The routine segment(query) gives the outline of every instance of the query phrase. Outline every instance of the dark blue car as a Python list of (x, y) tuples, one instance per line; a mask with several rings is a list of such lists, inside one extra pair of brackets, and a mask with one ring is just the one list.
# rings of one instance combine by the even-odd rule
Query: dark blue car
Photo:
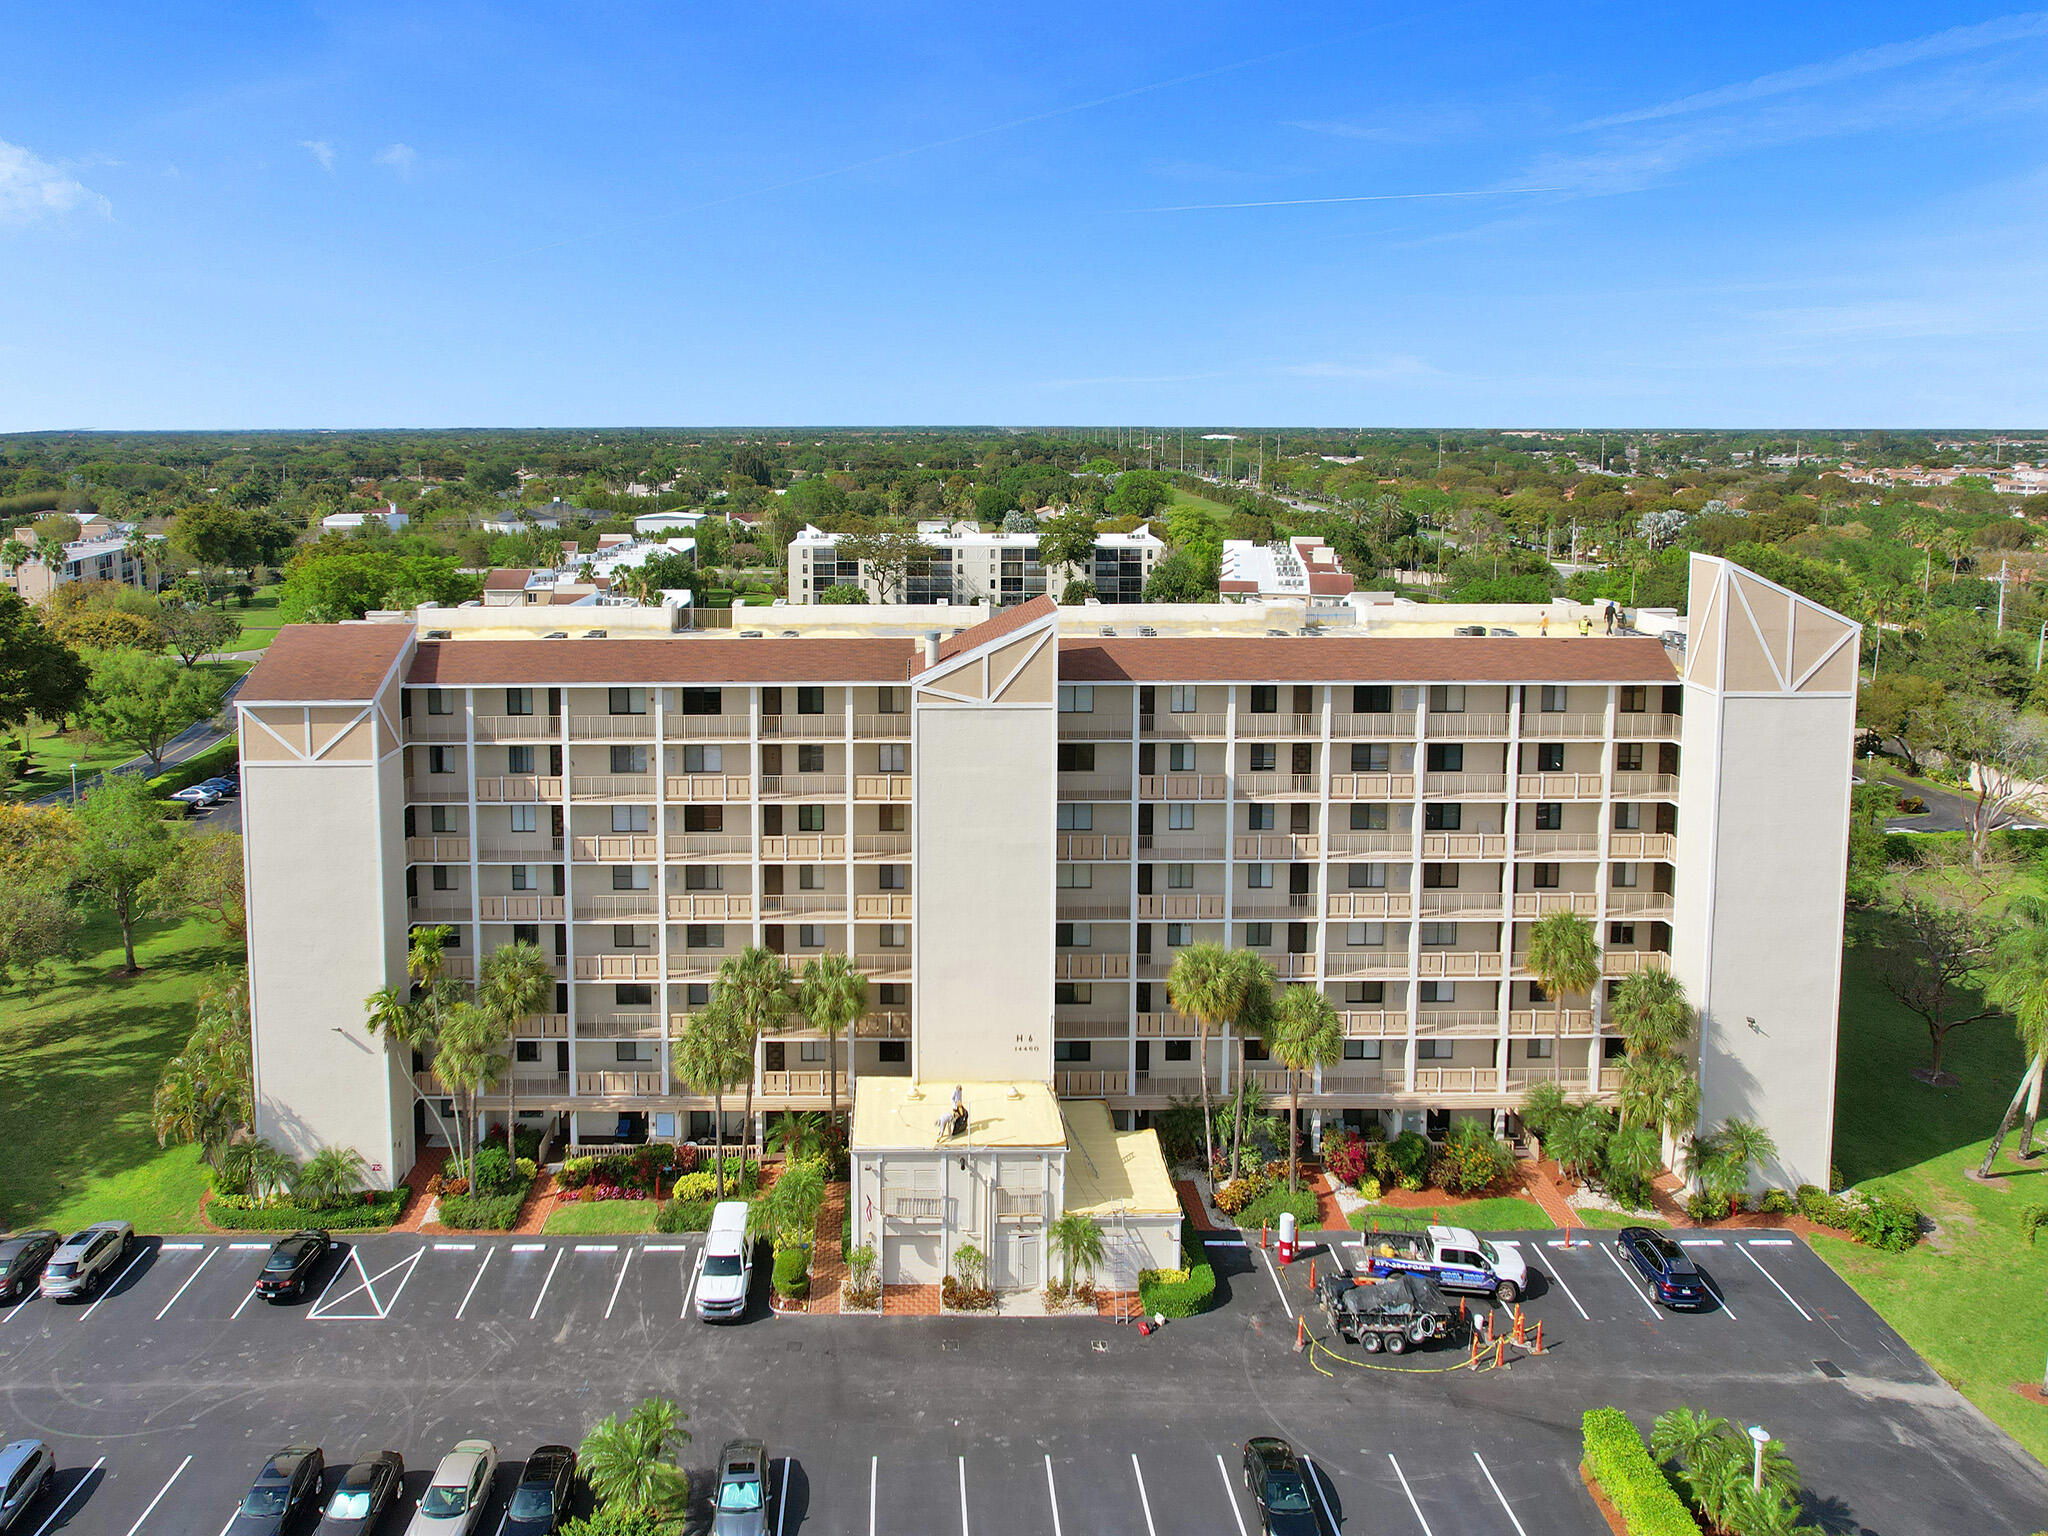
[(1692, 1261), (1678, 1244), (1662, 1232), (1641, 1226), (1622, 1228), (1617, 1237), (1617, 1245), (1622, 1255), (1649, 1284), (1656, 1302), (1670, 1308), (1696, 1308), (1706, 1305), (1712, 1298), (1712, 1293)]

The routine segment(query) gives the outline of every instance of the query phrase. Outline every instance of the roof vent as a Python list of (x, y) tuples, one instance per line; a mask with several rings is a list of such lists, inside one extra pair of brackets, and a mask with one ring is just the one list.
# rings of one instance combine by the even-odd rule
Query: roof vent
[(546, 634), (543, 638), (552, 639), (568, 638), (567, 631), (553, 631)]
[(938, 664), (941, 639), (941, 632), (937, 629), (926, 631), (922, 638), (923, 665), (927, 668), (934, 667)]
[(1285, 638), (1290, 637), (1290, 632), (1284, 629), (1276, 628), (1268, 628), (1265, 633), (1270, 637), (1276, 637)]
[(745, 630), (739, 632), (739, 638), (762, 638), (764, 632), (760, 630)]
[(592, 629), (584, 632), (583, 638), (607, 638), (608, 631), (601, 629)]
[(783, 638), (799, 638), (801, 631), (790, 629), (786, 629), (780, 632)]
[(1151, 637), (1156, 637), (1158, 632), (1155, 627), (1146, 625), (1140, 625), (1137, 632), (1140, 636)]
[(444, 629), (428, 630), (425, 637), (430, 640), (447, 640), (452, 639), (452, 631)]
[(1114, 627), (1105, 625), (1100, 627), (1099, 634), (1103, 637), (1114, 637), (1117, 632)]

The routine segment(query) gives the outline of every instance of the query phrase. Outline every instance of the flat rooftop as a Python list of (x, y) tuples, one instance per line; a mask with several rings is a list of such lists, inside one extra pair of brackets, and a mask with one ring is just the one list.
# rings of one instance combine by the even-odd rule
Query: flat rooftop
[[(1048, 1084), (1034, 1081), (928, 1082), (864, 1074), (856, 1085), (852, 1145), (858, 1151), (916, 1150), (966, 1148), (1060, 1149), (1067, 1144), (1060, 1106)], [(957, 1086), (970, 1115), (965, 1137), (945, 1137), (941, 1131)]]
[(1067, 1125), (1069, 1154), (1065, 1166), (1065, 1212), (1093, 1215), (1179, 1215), (1182, 1211), (1155, 1130), (1119, 1132), (1105, 1103), (1093, 1100), (1071, 1100), (1061, 1105)]

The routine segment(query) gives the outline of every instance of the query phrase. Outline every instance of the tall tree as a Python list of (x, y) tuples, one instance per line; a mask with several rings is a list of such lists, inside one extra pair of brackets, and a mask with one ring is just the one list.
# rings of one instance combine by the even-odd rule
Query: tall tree
[(1570, 912), (1555, 912), (1536, 921), (1530, 928), (1526, 965), (1554, 1000), (1554, 1038), (1562, 1038), (1567, 993), (1591, 991), (1601, 977), (1601, 956), (1597, 936), (1588, 920)]
[(227, 1146), (253, 1124), (252, 1048), (246, 973), (221, 969), (199, 991), (196, 1026), (180, 1052), (165, 1064), (152, 1099), (151, 1126), (163, 1147), (175, 1142), (200, 1145), (203, 1160), (218, 1170)]
[(54, 961), (72, 956), (83, 918), (71, 896), (72, 874), (76, 860), (76, 822), (64, 809), (0, 804), (0, 983), (17, 975), (37, 977)]
[(86, 696), (90, 673), (82, 658), (48, 631), (36, 612), (11, 591), (0, 591), (0, 728), (23, 727), (31, 716), (55, 720), (76, 711)]
[(1955, 698), (1940, 713), (1935, 738), (1940, 749), (1956, 767), (1968, 770), (1971, 784), (1965, 800), (1969, 849), (1973, 866), (1982, 868), (1990, 855), (1990, 834), (2011, 824), (2021, 812), (2036, 803), (2038, 785), (2048, 774), (2048, 722), (2036, 715), (2024, 715), (2005, 703), (1983, 698)]
[(506, 1069), (510, 1027), (501, 1016), (467, 998), (455, 1002), (444, 1014), (438, 1033), (435, 1071), (453, 1092), (457, 1105), (457, 1151), (466, 1173), (475, 1175), (474, 1155), (477, 1144), (477, 1100), (494, 1086)]
[(714, 999), (713, 1004), (693, 1016), (676, 1046), (676, 1070), (684, 1082), (696, 1092), (711, 1094), (714, 1104), (714, 1178), (719, 1199), (725, 1196), (725, 1162), (723, 1156), (723, 1097), (727, 1091), (752, 1077), (752, 1055), (736, 1022), (722, 1003)]
[(211, 675), (181, 668), (167, 658), (120, 648), (102, 652), (92, 668), (91, 696), (86, 709), (87, 720), (109, 741), (147, 757), (151, 774), (160, 771), (164, 752), (176, 736), (219, 711), (224, 690), (219, 680)]
[(187, 835), (166, 871), (160, 891), (167, 905), (202, 913), (221, 928), (224, 937), (231, 942), (241, 942), (247, 929), (242, 837), (234, 832)]
[(2021, 1146), (2021, 1156), (2028, 1155), (2048, 1063), (2048, 905), (2029, 895), (2012, 903), (2017, 925), (2003, 945), (1985, 995), (2012, 1016), (2027, 1065), (1979, 1167), (1978, 1178), (1989, 1178), (1999, 1150), (2024, 1109), (2028, 1122)]
[(909, 575), (930, 559), (931, 550), (914, 531), (881, 530), (846, 534), (839, 539), (839, 555), (842, 560), (854, 561), (875, 584), (884, 603), (903, 601)]
[(676, 1514), (688, 1494), (688, 1477), (674, 1464), (674, 1458), (691, 1437), (683, 1427), (687, 1416), (673, 1400), (648, 1397), (623, 1417), (614, 1414), (598, 1422), (586, 1433), (579, 1450), (579, 1468), (593, 1495), (605, 1514)]
[(1301, 1077), (1320, 1067), (1332, 1066), (1342, 1058), (1344, 1035), (1342, 1024), (1327, 995), (1317, 985), (1305, 984), (1282, 987), (1274, 1007), (1270, 1041), (1272, 1055), (1287, 1068), (1289, 1079), (1289, 1188), (1298, 1188), (1298, 1126)]
[(848, 954), (834, 951), (807, 959), (802, 968), (797, 995), (797, 1010), (826, 1036), (830, 1112), (835, 1125), (838, 1119), (838, 1065), (837, 1044), (841, 1033), (852, 1027), (867, 1009), (868, 983)]
[(744, 1131), (751, 1145), (755, 1131), (752, 1107), (757, 1072), (754, 1064), (757, 1044), (765, 1034), (780, 1025), (792, 1007), (790, 976), (782, 957), (761, 946), (752, 946), (723, 960), (713, 988), (713, 1000), (719, 1002), (738, 1029), (745, 1044), (749, 1064), (745, 1079)]
[(179, 657), (187, 668), (194, 667), (202, 656), (224, 649), (240, 632), (240, 621), (226, 610), (203, 605), (166, 601), (156, 614), (156, 627), (163, 645)]
[(1176, 954), (1166, 983), (1174, 1007), (1197, 1021), (1197, 1067), (1200, 1077), (1205, 1149), (1208, 1169), (1214, 1166), (1215, 1156), (1207, 1050), (1210, 1029), (1237, 1020), (1255, 1008), (1261, 995), (1269, 994), (1271, 972), (1252, 951), (1233, 951), (1215, 943), (1199, 943), (1181, 948)]
[(1912, 862), (1894, 871), (1884, 882), (1886, 926), (1878, 960), (1880, 980), (1900, 1004), (1923, 1021), (1931, 1042), (1929, 1064), (1915, 1073), (1926, 1082), (1945, 1081), (1943, 1058), (1947, 1035), (1955, 1029), (1994, 1016), (1998, 1009), (1982, 997), (1980, 988), (2007, 928), (2000, 915), (2013, 884), (2012, 860), (1995, 847), (1979, 859), (1966, 847), (1919, 839)]
[(160, 898), (172, 885), (166, 878), (180, 851), (181, 834), (165, 818), (162, 806), (142, 780), (132, 776), (115, 776), (83, 798), (75, 813), (77, 831), (74, 879), (103, 902), (115, 918), (121, 932), (125, 958), (124, 975), (139, 973), (134, 946), (135, 924), (165, 904)]
[[(462, 999), (463, 985), (445, 976), (445, 943), (455, 930), (450, 925), (432, 925), (413, 929), (408, 953), (406, 986), (381, 988), (365, 1000), (367, 1030), (371, 1035), (410, 1053), (434, 1049), (447, 1014)], [(409, 1060), (403, 1073), (417, 1100), (431, 1108), (441, 1121), (452, 1145), (460, 1147), (457, 1132), (440, 1110), (439, 1099), (422, 1090)]]
[[(521, 1024), (530, 1017), (551, 1012), (557, 987), (552, 963), (538, 945), (523, 940), (500, 946), (484, 957), (478, 974), (478, 1003), (496, 1022), (508, 1042), (516, 1035)], [(506, 1149), (508, 1156), (515, 1156), (516, 1076), (507, 1076)]]

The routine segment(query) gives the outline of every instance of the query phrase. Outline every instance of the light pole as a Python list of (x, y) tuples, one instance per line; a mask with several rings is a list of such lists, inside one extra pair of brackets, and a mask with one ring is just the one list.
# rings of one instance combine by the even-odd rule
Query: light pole
[[(69, 765), (71, 784), (71, 803), (75, 806), (78, 798), (77, 781), (77, 764), (74, 762)], [(2037, 671), (2040, 669), (2037, 661)]]
[(1763, 1475), (1762, 1458), (1764, 1450), (1770, 1439), (1768, 1432), (1761, 1425), (1753, 1425), (1748, 1427), (1747, 1433), (1753, 1444), (1753, 1489), (1761, 1491), (1763, 1485)]

